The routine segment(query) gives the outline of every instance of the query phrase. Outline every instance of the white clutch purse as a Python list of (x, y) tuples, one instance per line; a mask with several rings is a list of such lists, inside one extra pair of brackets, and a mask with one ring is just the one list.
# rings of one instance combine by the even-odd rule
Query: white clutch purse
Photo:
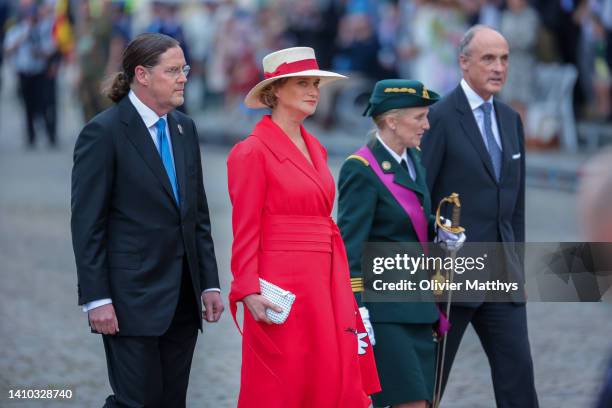
[(274, 304), (282, 308), (282, 312), (276, 312), (269, 308), (265, 311), (268, 319), (277, 324), (281, 324), (285, 322), (288, 316), (294, 301), (295, 301), (296, 295), (289, 291), (281, 288), (261, 278), (259, 279), (261, 291), (261, 295)]

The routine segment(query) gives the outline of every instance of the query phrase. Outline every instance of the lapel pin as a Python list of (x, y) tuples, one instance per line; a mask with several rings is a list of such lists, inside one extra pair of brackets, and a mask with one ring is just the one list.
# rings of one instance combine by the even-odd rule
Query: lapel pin
[(390, 162), (386, 161), (384, 161), (383, 160), (382, 165), (383, 170), (387, 171), (391, 169), (391, 165)]
[(181, 125), (182, 124), (179, 124), (177, 125), (179, 133), (180, 134), (182, 135), (183, 133), (183, 129)]

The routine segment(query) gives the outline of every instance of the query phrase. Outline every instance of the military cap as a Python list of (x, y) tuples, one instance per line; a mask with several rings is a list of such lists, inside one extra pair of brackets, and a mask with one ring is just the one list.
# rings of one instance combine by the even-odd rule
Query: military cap
[(362, 116), (376, 116), (392, 109), (396, 109), (428, 106), (438, 101), (441, 97), (436, 93), (427, 89), (422, 83), (416, 80), (396, 79), (385, 79), (376, 83), (370, 97), (368, 105)]

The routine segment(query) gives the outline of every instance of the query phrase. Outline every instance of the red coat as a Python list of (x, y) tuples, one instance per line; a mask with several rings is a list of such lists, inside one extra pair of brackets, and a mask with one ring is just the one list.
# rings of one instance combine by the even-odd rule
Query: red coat
[[(258, 278), (263, 278), (297, 295), (287, 321), (280, 326), (254, 322), (249, 312), (245, 312), (241, 383), (238, 407), (367, 407), (370, 403), (368, 396), (380, 390), (373, 356), (351, 289), (345, 250), (337, 227), (330, 216), (334, 202), (335, 184), (327, 166), (325, 148), (302, 127), (301, 131), (312, 160), (312, 166), (283, 131), (267, 115), (256, 126), (251, 136), (235, 146), (228, 157), (228, 179), (230, 196), (233, 206), (233, 227), (234, 237), (231, 266), (234, 277), (230, 293), (230, 306), (235, 314), (236, 303), (246, 296), (260, 291)], [(358, 357), (357, 350), (358, 336), (367, 342), (366, 353)]]

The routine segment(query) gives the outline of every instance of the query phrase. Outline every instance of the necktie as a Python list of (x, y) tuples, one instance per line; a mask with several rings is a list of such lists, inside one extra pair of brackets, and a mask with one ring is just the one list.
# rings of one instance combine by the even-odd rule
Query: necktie
[(166, 122), (162, 117), (156, 122), (158, 146), (159, 153), (171, 184), (175, 199), (178, 205), (180, 204), (179, 195), (175, 171), (172, 160), (170, 149), (166, 132)]
[(496, 180), (499, 181), (500, 177), (501, 170), (502, 152), (493, 135), (491, 115), (492, 109), (492, 104), (489, 102), (484, 102), (480, 107), (484, 114), (484, 121), (485, 135), (487, 143), (487, 147), (493, 166), (495, 172)]
[(415, 180), (415, 177), (408, 167), (407, 162), (406, 160), (402, 158), (400, 163), (401, 167), (405, 169), (406, 170), (413, 181)]
[(570, 13), (572, 12), (574, 8), (574, 4), (573, 0), (562, 0), (560, 1), (561, 9), (564, 11), (568, 13)]

